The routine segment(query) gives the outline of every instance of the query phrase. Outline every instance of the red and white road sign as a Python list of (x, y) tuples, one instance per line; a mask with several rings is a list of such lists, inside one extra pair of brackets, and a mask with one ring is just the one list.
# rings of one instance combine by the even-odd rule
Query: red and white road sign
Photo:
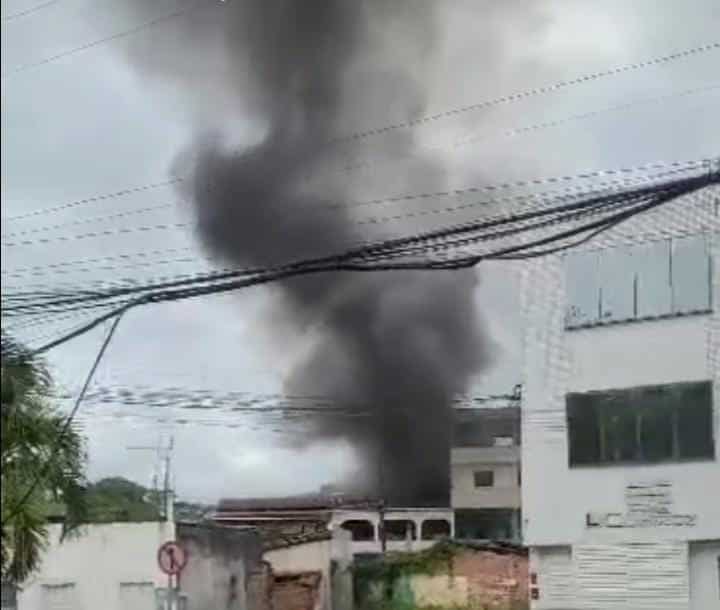
[(187, 563), (188, 556), (184, 548), (178, 543), (174, 541), (167, 541), (159, 548), (157, 558), (159, 567), (166, 575), (176, 575), (180, 573)]

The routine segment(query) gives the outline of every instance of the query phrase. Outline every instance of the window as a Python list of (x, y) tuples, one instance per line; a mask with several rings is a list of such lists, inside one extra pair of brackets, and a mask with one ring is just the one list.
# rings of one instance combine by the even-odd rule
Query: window
[(494, 484), (494, 472), (491, 470), (485, 470), (481, 471), (474, 471), (474, 487), (492, 487)]
[(493, 439), (493, 445), (496, 447), (512, 447), (514, 444), (514, 440), (512, 436), (495, 436)]
[(611, 322), (708, 311), (711, 307), (710, 248), (705, 235), (692, 236), (590, 252), (573, 252), (566, 256), (566, 291), (567, 295), (566, 328), (572, 328), (590, 325), (600, 322)]
[(42, 594), (43, 600), (42, 607), (47, 610), (73, 610), (79, 606), (78, 602), (77, 595), (74, 583), (64, 583), (60, 584), (48, 584), (42, 585)]
[(17, 606), (17, 588), (13, 585), (3, 581), (0, 586), (1, 599), (0, 606), (1, 610), (16, 610)]
[(384, 523), (384, 528), (386, 540), (392, 541), (415, 540), (416, 538), (416, 526), (414, 522), (410, 520), (394, 519), (386, 519)]
[(444, 519), (427, 519), (422, 522), (421, 533), (422, 540), (436, 540), (449, 538), (451, 533), (450, 523)]
[(156, 598), (154, 582), (122, 582), (119, 586), (119, 607), (137, 610), (155, 610), (156, 606)]
[(569, 441), (569, 465), (621, 463), (634, 462), (643, 463), (673, 460), (714, 458), (712, 382), (696, 382), (650, 386), (619, 390), (569, 394), (566, 399)]
[(374, 526), (370, 521), (362, 520), (349, 520), (342, 523), (341, 527), (351, 533), (351, 537), (353, 541), (373, 541), (375, 538)]

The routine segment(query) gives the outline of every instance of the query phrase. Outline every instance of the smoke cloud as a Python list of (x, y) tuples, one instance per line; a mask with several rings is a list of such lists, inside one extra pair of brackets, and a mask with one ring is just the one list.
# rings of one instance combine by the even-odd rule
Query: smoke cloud
[[(359, 126), (369, 127), (422, 116), (426, 109), (422, 78), (425, 62), (433, 50), (436, 14), (432, 0), (315, 0), (247, 0), (208, 7), (184, 17), (172, 36), (132, 46), (130, 60), (146, 74), (168, 80), (193, 104), (197, 138), (177, 159), (176, 172), (194, 176), (182, 185), (184, 199), (192, 200), (202, 242), (216, 258), (242, 265), (265, 265), (342, 250), (369, 235), (359, 231), (352, 207), (327, 208), (325, 201), (349, 201), (357, 196), (343, 172), (327, 171), (353, 157), (357, 145), (327, 143)], [(447, 505), (449, 500), (449, 456), (452, 396), (464, 392), (471, 377), (487, 363), (487, 345), (474, 304), (476, 276), (474, 271), (433, 273), (409, 272), (353, 275), (336, 273), (287, 281), (273, 287), (297, 327), (312, 329), (312, 347), (285, 382), (288, 394), (331, 396), (370, 417), (319, 418), (306, 442), (345, 438), (355, 446), (365, 460), (364, 476), (352, 482), (370, 492), (381, 490), (391, 504)], [(446, 175), (437, 162), (420, 157), (413, 169), (384, 181), (402, 193), (442, 188)], [(237, 152), (231, 141), (237, 122), (250, 115), (264, 134), (252, 149)], [(414, 152), (413, 132), (397, 131), (380, 140), (383, 155)], [(147, 11), (146, 2), (135, 1), (135, 11)]]

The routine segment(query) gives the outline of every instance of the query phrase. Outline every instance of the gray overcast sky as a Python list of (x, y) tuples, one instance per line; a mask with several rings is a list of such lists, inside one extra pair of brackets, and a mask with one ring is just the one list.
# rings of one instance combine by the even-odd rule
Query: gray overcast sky
[[(2, 24), (2, 194), (3, 236), (59, 223), (58, 230), (26, 235), (27, 239), (78, 234), (97, 229), (193, 221), (171, 186), (77, 206), (65, 212), (8, 222), (5, 218), (79, 199), (164, 180), (173, 157), (191, 139), (191, 122), (213, 108), (189, 108), (171, 87), (144, 79), (126, 63), (124, 45), (160, 43), (176, 26), (171, 22), (13, 75), (14, 69), (133, 27), (138, 16), (118, 8), (118, 0), (60, 0), (46, 9)], [(659, 160), (689, 160), (718, 154), (720, 89), (716, 88), (509, 137), (501, 135), (507, 130), (626, 103), (720, 84), (719, 50), (620, 75), (423, 126), (418, 137), (429, 146), (444, 146), (462, 137), (477, 136), (476, 142), (440, 150), (452, 187), (634, 165)], [(720, 31), (720, 3), (714, 0), (557, 1), (482, 2), (468, 0), (444, 3), (438, 42), (426, 78), (428, 114), (713, 42)], [(255, 289), (236, 295), (157, 306), (129, 314), (124, 320), (95, 381), (101, 385), (180, 387), (226, 391), (276, 392), (306, 343), (303, 336), (290, 328), (282, 345), (263, 328), (275, 307), (271, 290)], [(82, 419), (89, 441), (92, 478), (119, 473), (147, 483), (155, 466), (151, 455), (126, 451), (125, 446), (156, 443), (161, 433), (174, 432), (177, 441), (174, 465), (179, 492), (186, 497), (214, 500), (219, 496), (290, 493), (309, 490), (353, 468), (350, 448), (339, 445), (290, 449), (278, 433), (256, 422), (241, 428), (160, 425), (139, 419), (102, 416), (101, 411), (129, 413), (126, 407), (107, 405), (85, 409)], [(191, 230), (177, 229), (2, 248), (3, 293), (37, 284), (42, 286), (197, 271), (209, 266)], [(474, 391), (484, 394), (508, 391), (522, 376), (517, 274), (513, 266), (496, 264), (479, 269), (478, 315), (484, 316), (494, 341), (494, 365), (478, 377)], [(81, 259), (174, 248), (190, 250), (153, 258), (194, 258), (148, 270), (114, 269), (21, 275), (15, 269)], [(102, 329), (53, 351), (48, 358), (64, 386), (77, 391), (103, 337)], [(391, 183), (373, 168), (348, 176), (367, 197), (392, 194)], [(256, 139), (258, 127), (249, 118), (232, 126), (238, 142)], [(83, 221), (166, 202), (171, 207), (118, 219)], [(75, 324), (73, 320), (19, 334), (27, 340)], [(29, 0), (2, 3), (3, 18), (34, 5)], [(367, 158), (382, 156), (382, 140), (367, 140)], [(369, 125), (349, 126), (349, 131), (391, 123), (392, 117), (377, 116)], [(158, 16), (176, 4), (165, 0), (158, 2)], [(429, 225), (393, 226), (396, 231)]]

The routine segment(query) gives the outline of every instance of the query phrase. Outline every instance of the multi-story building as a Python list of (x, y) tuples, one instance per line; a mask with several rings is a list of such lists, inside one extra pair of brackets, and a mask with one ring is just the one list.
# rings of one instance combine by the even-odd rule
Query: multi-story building
[(479, 406), (455, 408), (453, 444), (451, 452), (451, 505), (455, 514), (455, 536), (460, 539), (480, 540), (487, 539), (519, 542), (521, 529), (520, 454), (520, 418), (519, 395), (483, 399)]
[(522, 407), (523, 536), (530, 549), (532, 609), (579, 608), (637, 610), (641, 609), (704, 610), (720, 607), (720, 463), (718, 456), (720, 421), (720, 191), (714, 185), (637, 216), (580, 247), (524, 263), (523, 308), (526, 324), (524, 381)]

